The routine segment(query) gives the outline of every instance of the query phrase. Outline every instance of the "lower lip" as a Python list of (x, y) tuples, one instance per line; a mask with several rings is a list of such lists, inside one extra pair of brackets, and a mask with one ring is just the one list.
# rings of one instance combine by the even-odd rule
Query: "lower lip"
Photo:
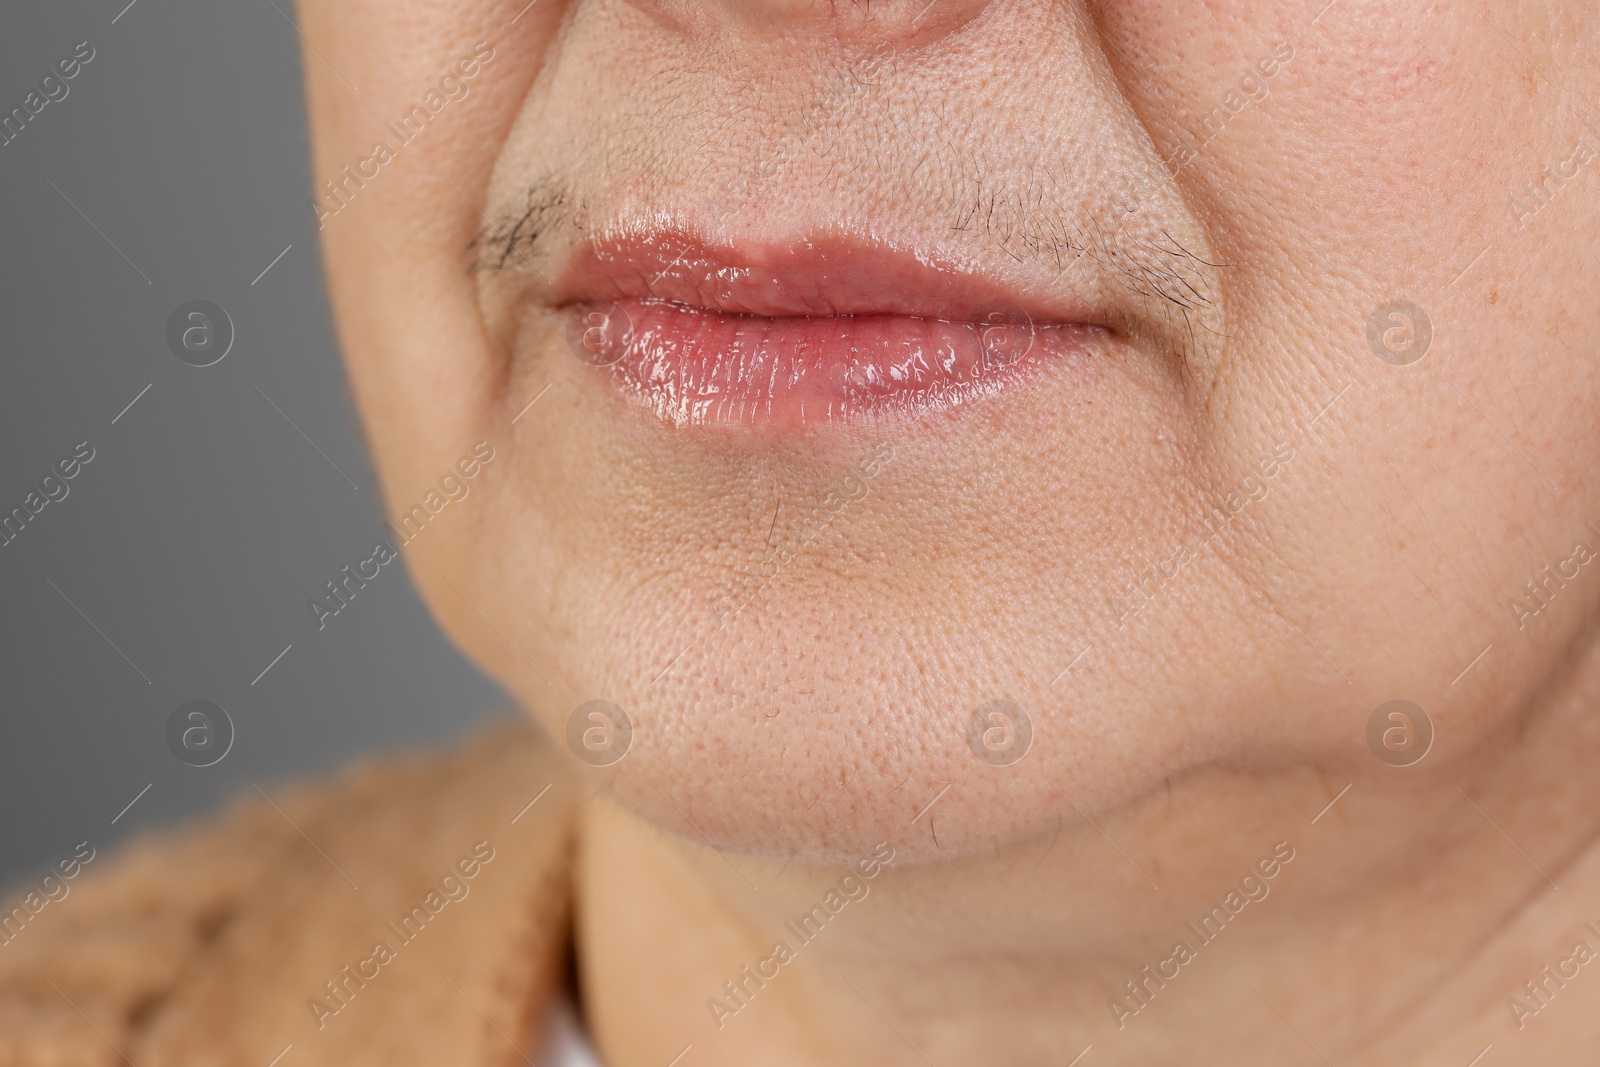
[(901, 413), (919, 413), (957, 406), (994, 393), (1029, 367), (1069, 353), (1084, 351), (1103, 329), (1081, 324), (1035, 324), (1015, 306), (997, 306), (965, 322), (892, 315), (766, 317), (726, 314), (661, 299), (628, 299), (605, 305), (580, 305), (569, 309), (569, 344), (583, 362), (609, 369), (614, 383), (664, 420), (677, 425), (726, 425), (802, 427)]

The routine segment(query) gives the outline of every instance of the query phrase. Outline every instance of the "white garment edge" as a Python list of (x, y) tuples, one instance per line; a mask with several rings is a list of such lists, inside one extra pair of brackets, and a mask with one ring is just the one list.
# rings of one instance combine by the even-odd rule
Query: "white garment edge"
[(603, 1067), (568, 995), (564, 990), (552, 997), (546, 1012), (544, 1037), (536, 1061), (539, 1067)]

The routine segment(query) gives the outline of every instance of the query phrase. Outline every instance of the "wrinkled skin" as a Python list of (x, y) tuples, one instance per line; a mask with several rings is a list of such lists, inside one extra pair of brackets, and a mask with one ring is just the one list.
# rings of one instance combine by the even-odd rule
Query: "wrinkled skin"
[[(1491, 1041), (1515, 1062), (1578, 1062), (1588, 994), (1574, 988), (1519, 1031), (1504, 1000), (1568, 949), (1588, 905), (1547, 883), (1582, 885), (1596, 810), (1593, 615), (1600, 589), (1600, 531), (1597, 337), (1600, 12), (1585, 4), (1245, 3), (707, 0), (310, 1), (302, 5), (318, 185), (369, 154), (390, 124), (481, 40), (494, 50), (459, 98), (322, 223), (333, 300), (353, 383), (391, 506), (409, 505), (474, 440), (496, 448), (473, 496), (403, 552), (442, 624), (563, 743), (572, 709), (601, 698), (626, 709), (633, 731), (624, 759), (583, 773), (607, 793), (586, 806), (581, 948), (591, 1021), (612, 1063), (665, 1063), (688, 1042), (701, 1063), (1063, 1063), (1092, 1041), (1094, 1063), (1321, 1061), (1463, 1064)], [(558, 279), (579, 241), (669, 224), (728, 243), (797, 241), (825, 231), (916, 250), (1039, 299), (1092, 304), (1105, 342), (967, 406), (785, 431), (663, 423), (572, 354)], [(720, 1029), (705, 1002), (879, 841), (897, 857), (850, 916)], [(1280, 841), (1296, 852), (1227, 935), (1130, 1019), (1106, 1003), (1176, 938)], [(1368, 746), (1369, 717), (1392, 698), (1422, 707), (1434, 737), (1421, 763), (1391, 767)], [(981, 761), (967, 738), (974, 709), (1002, 698), (1028, 713), (1032, 745), (1016, 763)], [(727, 589), (786, 538), (799, 548), (730, 616)], [(859, 491), (846, 478), (869, 455), (892, 455)], [(790, 525), (819, 508), (829, 519), (813, 537)]]

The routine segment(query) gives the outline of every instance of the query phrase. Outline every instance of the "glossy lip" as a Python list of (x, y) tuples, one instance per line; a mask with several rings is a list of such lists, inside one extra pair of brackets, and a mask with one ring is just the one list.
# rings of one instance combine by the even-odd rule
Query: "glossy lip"
[(923, 257), (879, 244), (814, 239), (792, 245), (713, 246), (681, 232), (655, 233), (582, 245), (556, 285), (554, 305), (566, 313), (569, 347), (585, 363), (609, 369), (611, 382), (674, 425), (736, 425), (797, 429), (882, 415), (956, 408), (993, 393), (1052, 359), (1086, 351), (1108, 331), (1081, 308), (1025, 304), (1004, 286), (976, 274), (934, 266)]

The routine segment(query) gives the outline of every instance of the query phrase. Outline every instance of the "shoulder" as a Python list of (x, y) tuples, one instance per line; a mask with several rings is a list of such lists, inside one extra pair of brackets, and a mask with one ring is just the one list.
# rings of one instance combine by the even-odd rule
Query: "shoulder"
[(548, 741), (520, 719), (449, 752), (369, 762), (328, 783), (251, 793), (228, 814), (85, 865), (66, 893), (35, 912), (0, 903), (12, 920), (0, 950), (0, 1067), (18, 1064), (268, 1063), (291, 1046), (283, 1067), (322, 1063), (438, 1060), (461, 1063), (498, 1061), (506, 1041), (533, 1040), (539, 1009), (558, 977), (566, 940), (575, 787)]

